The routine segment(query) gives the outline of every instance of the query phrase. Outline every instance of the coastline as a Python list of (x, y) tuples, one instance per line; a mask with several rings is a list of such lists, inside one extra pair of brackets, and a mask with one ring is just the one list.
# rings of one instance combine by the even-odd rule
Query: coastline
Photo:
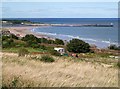
[(20, 35), (18, 36), (23, 37), (28, 34), (32, 34), (39, 38), (43, 38), (54, 39), (52, 38), (51, 38), (46, 35), (34, 32), (35, 31), (31, 31), (35, 28), (39, 26), (24, 26), (22, 27), (2, 27), (2, 29), (5, 29), (11, 31), (9, 32), (16, 35)]
[[(21, 26), (19, 27), (2, 27), (4, 30), (4, 28), (9, 30), (11, 34), (12, 33), (16, 35), (19, 35), (19, 37), (23, 37), (28, 34), (32, 34), (36, 36), (38, 38), (45, 38), (49, 40), (50, 39), (51, 40), (55, 40), (53, 39), (57, 38), (64, 40), (66, 40), (63, 35), (63, 37), (61, 36), (58, 35), (60, 34), (57, 34), (52, 37), (51, 36), (48, 32), (48, 35), (46, 31), (46, 34), (39, 32), (34, 31), (33, 29), (39, 28), (44, 26)], [(83, 40), (91, 45), (95, 45), (99, 48), (101, 49), (105, 49), (111, 44), (107, 42), (108, 43), (104, 42), (102, 42), (95, 40), (87, 39), (83, 38), (77, 38), (82, 40)], [(70, 37), (72, 40), (72, 38), (76, 38), (77, 37)]]
[[(95, 45), (100, 49), (106, 49), (110, 44), (110, 42), (108, 41), (99, 40), (90, 38), (86, 38), (77, 36), (62, 34), (53, 33), (51, 32), (52, 33), (46, 32), (45, 32), (33, 30), (32, 32), (35, 32), (39, 34), (50, 36), (54, 38), (58, 38), (64, 40), (70, 41), (70, 40), (75, 38), (78, 39), (82, 40), (88, 43), (92, 46)], [(40, 28), (40, 27), (39, 26), (39, 28)]]

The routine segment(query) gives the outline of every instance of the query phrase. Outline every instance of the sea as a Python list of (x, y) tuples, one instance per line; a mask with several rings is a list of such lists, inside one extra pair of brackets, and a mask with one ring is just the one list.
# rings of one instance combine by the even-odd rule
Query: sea
[[(47, 23), (52, 24), (113, 24), (113, 27), (58, 27), (48, 26), (38, 27), (31, 30), (31, 31), (42, 34), (46, 35), (53, 38), (58, 38), (63, 40), (67, 40), (68, 41), (74, 39), (74, 38), (83, 40), (88, 43), (92, 45), (96, 45), (99, 48), (106, 48), (110, 45), (113, 44), (118, 45), (118, 19), (116, 18), (13, 18), (15, 19), (24, 20), (28, 20), (34, 22), (46, 23), (47, 25)], [(11, 19), (13, 19), (12, 17)]]

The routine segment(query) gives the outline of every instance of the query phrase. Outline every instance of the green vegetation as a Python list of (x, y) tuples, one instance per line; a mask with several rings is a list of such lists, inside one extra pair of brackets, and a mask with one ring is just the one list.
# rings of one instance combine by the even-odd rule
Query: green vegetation
[(48, 55), (45, 55), (40, 58), (39, 59), (40, 61), (47, 62), (54, 62), (55, 61), (54, 58)]
[[(34, 46), (34, 44), (44, 43), (51, 44), (64, 45), (64, 42), (63, 41), (59, 39), (55, 39), (55, 41), (53, 40), (48, 40), (45, 38), (38, 38), (31, 34), (30, 34), (26, 35), (26, 36), (22, 38), (22, 42), (23, 41), (27, 42), (28, 46), (31, 46), (31, 44), (33, 48)], [(36, 44), (35, 47), (37, 46)]]
[(4, 36), (3, 34), (2, 39), (2, 41), (4, 41), (10, 38), (10, 36)]
[(18, 52), (18, 56), (25, 56), (29, 54), (29, 51), (26, 49), (25, 48), (21, 48)]
[(120, 50), (120, 46), (112, 45), (111, 45), (107, 48), (114, 50)]
[(57, 39), (55, 39), (55, 44), (64, 45), (64, 44), (63, 40)]
[[(103, 82), (109, 86), (112, 84), (116, 84), (117, 86), (117, 77), (112, 77), (117, 75), (117, 69), (118, 68), (120, 68), (120, 63), (114, 58), (112, 58), (108, 57), (112, 54), (108, 54), (103, 52), (101, 54), (99, 53), (91, 53), (89, 44), (84, 42), (84, 41), (78, 39), (74, 39), (69, 42), (66, 47), (68, 52), (63, 56), (59, 55), (61, 54), (55, 50), (54, 51), (54, 47), (61, 47), (65, 48), (64, 43), (63, 41), (59, 39), (53, 40), (49, 40), (45, 38), (38, 38), (31, 34), (26, 35), (26, 36), (21, 39), (16, 36), (13, 34), (9, 36), (2, 35), (2, 39), (3, 51), (12, 52), (17, 52), (15, 53), (9, 53), (3, 52), (3, 58), (2, 56), (3, 62), (3, 81), (2, 79), (3, 87), (4, 89), (8, 87), (31, 87), (33, 86), (38, 87), (42, 86), (49, 87), (58, 87), (60, 84), (60, 87), (69, 86), (75, 85), (76, 87), (80, 87), (85, 84), (88, 85), (88, 81), (90, 80), (89, 84), (94, 85), (92, 84), (96, 84), (96, 80), (100, 75), (104, 75), (106, 76), (101, 76), (103, 80), (100, 81), (102, 82), (98, 84), (102, 86), (103, 86)], [(78, 56), (79, 57), (69, 56), (69, 54), (71, 54), (77, 54)], [(92, 81), (90, 79), (94, 74), (96, 75)], [(57, 78), (60, 77), (64, 80), (68, 80), (66, 81), (59, 82), (62, 80)], [(83, 78), (81, 78), (81, 75), (85, 75), (84, 77), (85, 82), (83, 82)], [(24, 57), (28, 55), (29, 53), (29, 57)], [(106, 82), (104, 82), (105, 77), (106, 78)], [(79, 74), (82, 73), (79, 77), (78, 73)], [(70, 52), (75, 52), (73, 53), (68, 53)], [(18, 56), (16, 54), (18, 52)], [(72, 81), (70, 80), (74, 80), (74, 82)], [(21, 57), (17, 57), (20, 56), (23, 56)], [(116, 68), (113, 66), (118, 67)], [(91, 69), (92, 71), (89, 70)], [(77, 71), (80, 70), (82, 71)], [(12, 73), (10, 72), (13, 71)], [(109, 79), (112, 78), (114, 79)], [(79, 82), (82, 81), (81, 83)]]
[(90, 48), (89, 44), (84, 42), (84, 41), (77, 39), (74, 39), (70, 40), (70, 41), (67, 45), (67, 49), (69, 52), (80, 53), (85, 53), (90, 52)]
[[(32, 34), (29, 34), (24, 37), (20, 38), (13, 34), (9, 34), (11, 35), (2, 35), (2, 46), (3, 50), (1, 51), (6, 52), (14, 52), (19, 54), (19, 56), (24, 56), (28, 54), (29, 53), (35, 52), (42, 53), (40, 52), (45, 53), (43, 52), (47, 53), (51, 53), (49, 54), (56, 56), (61, 56), (60, 53), (54, 50), (54, 47), (61, 47), (61, 45), (64, 49), (65, 48), (64, 43), (62, 40), (58, 39), (53, 40), (49, 40), (45, 38), (38, 38)], [(91, 53), (90, 47), (89, 44), (84, 42), (84, 41), (77, 39), (73, 39), (69, 41), (66, 46), (66, 51), (68, 51), (65, 56), (69, 56), (71, 54), (68, 52), (76, 53), (87, 53), (83, 55), (79, 54), (78, 54), (78, 58), (91, 58), (96, 57), (96, 55), (95, 53)], [(103, 53), (99, 53), (101, 54), (97, 54), (97, 57), (108, 58), (109, 58), (110, 54), (111, 55), (113, 54)], [(111, 46), (110, 49), (115, 49), (116, 46)], [(89, 53), (91, 54), (88, 54)]]
[[(49, 49), (48, 48), (45, 50), (38, 48), (27, 47), (24, 49), (27, 49), (30, 53), (33, 52), (48, 52)], [(13, 47), (11, 48), (3, 48), (2, 50), (3, 52), (7, 52), (18, 53), (18, 51), (22, 48), (20, 47), (17, 48)]]
[(33, 36), (35, 35), (29, 34), (27, 35), (20, 40), (27, 42), (25, 43), (27, 43), (26, 47), (27, 46), (35, 48), (39, 47), (39, 45), (37, 41), (37, 37)]
[[(18, 52), (21, 48), (22, 47), (27, 49), (28, 51), (33, 52), (45, 52), (50, 50), (50, 51), (54, 49), (51, 47), (47, 47), (43, 45), (41, 45), (41, 43), (52, 44), (62, 45), (60, 44), (62, 43), (58, 42), (62, 40), (58, 39), (57, 38), (57, 42), (53, 40), (48, 40), (45, 38), (38, 38), (35, 36), (31, 34), (29, 34), (22, 38), (21, 39), (16, 36), (17, 35), (11, 34), (9, 36), (3, 35), (2, 38), (2, 45), (3, 51), (14, 52)], [(52, 52), (52, 54), (58, 55), (58, 53), (56, 53), (56, 54)]]
[(108, 57), (113, 54), (108, 53), (98, 53), (100, 54), (96, 54), (100, 57), (105, 58), (110, 58)]
[(61, 56), (61, 54), (55, 50), (50, 50), (50, 54), (56, 56)]
[(18, 37), (13, 34), (11, 34), (8, 36), (3, 35), (2, 38), (2, 47), (4, 48), (15, 47), (16, 45), (15, 41), (13, 40), (18, 40)]
[(2, 41), (2, 47), (4, 48), (15, 47), (16, 44), (15, 44), (13, 39), (9, 39)]
[(10, 34), (9, 38), (10, 36), (10, 38), (18, 40), (19, 38), (13, 34)]

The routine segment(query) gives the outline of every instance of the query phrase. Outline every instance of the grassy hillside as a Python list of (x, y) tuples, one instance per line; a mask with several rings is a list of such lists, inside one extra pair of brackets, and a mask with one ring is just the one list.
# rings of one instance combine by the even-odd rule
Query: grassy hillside
[[(17, 57), (19, 56), (15, 53), (2, 53), (3, 55), (2, 62), (3, 60), (3, 76), (2, 80), (3, 84), (3, 87), (44, 87), (117, 87), (118, 85), (118, 68), (114, 65), (116, 64), (105, 64), (101, 62), (96, 62), (84, 60), (68, 57), (53, 57), (55, 60), (55, 62), (49, 63), (42, 62), (38, 60), (35, 60), (36, 57), (40, 57), (43, 55), (32, 55), (32, 58), (28, 56), (29, 57)], [(99, 59), (95, 59), (97, 60), (101, 60), (102, 58), (103, 57), (99, 57)], [(93, 59), (95, 60), (94, 58), (91, 58), (91, 60)], [(114, 58), (113, 60), (115, 60)]]

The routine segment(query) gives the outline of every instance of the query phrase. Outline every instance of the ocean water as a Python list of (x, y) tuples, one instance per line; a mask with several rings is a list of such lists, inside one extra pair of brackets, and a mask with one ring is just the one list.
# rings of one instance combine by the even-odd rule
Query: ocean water
[(91, 44), (95, 44), (96, 45), (100, 48), (104, 48), (110, 45), (111, 44), (116, 44), (117, 46), (118, 42), (118, 20), (113, 18), (81, 18), (83, 19), (79, 18), (50, 18), (48, 19), (32, 19), (31, 21), (37, 22), (48, 23), (60, 23), (64, 24), (62, 23), (69, 24), (71, 23), (76, 24), (109, 24), (113, 23), (114, 26), (112, 27), (41, 27), (33, 29), (34, 32), (38, 32), (42, 34), (45, 34), (49, 36), (55, 38), (53, 37), (59, 38), (65, 40), (70, 40), (74, 38), (80, 39), (85, 41)]
[(118, 45), (118, 19), (116, 18), (18, 18), (16, 19), (29, 20), (33, 22), (50, 23), (54, 23), (69, 24), (73, 24), (71, 23), (76, 24), (111, 24), (111, 23), (115, 26), (111, 27), (49, 27), (51, 26), (45, 27), (40, 27), (32, 29), (32, 31), (42, 34), (44, 34), (54, 38), (59, 38), (65, 40), (70, 40), (74, 38), (80, 39), (85, 41), (91, 44), (94, 44), (98, 46), (98, 48), (105, 48), (109, 46), (110, 44), (114, 44)]

